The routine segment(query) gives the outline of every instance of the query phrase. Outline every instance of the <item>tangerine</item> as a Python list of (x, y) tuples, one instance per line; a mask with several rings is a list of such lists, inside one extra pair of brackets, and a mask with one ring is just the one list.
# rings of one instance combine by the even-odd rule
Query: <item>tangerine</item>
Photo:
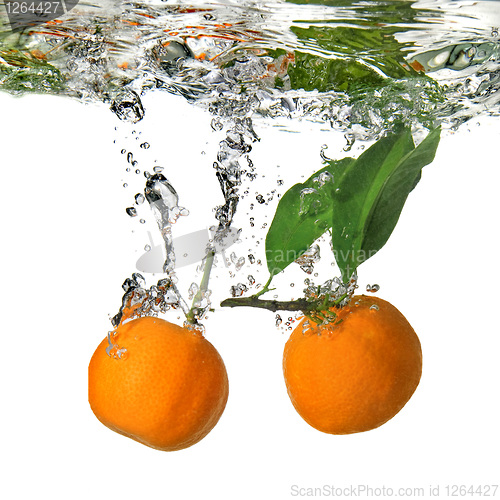
[(295, 328), (285, 346), (283, 360), (284, 377), (288, 393), (294, 407), (304, 420), (313, 427), (323, 432), (333, 434), (347, 434), (367, 431), (379, 427), (397, 414), (409, 400), (419, 384), (422, 368), (422, 357), (420, 341), (406, 318), (390, 303), (379, 298), (362, 295), (353, 297), (348, 305), (340, 309), (334, 321), (325, 325), (319, 325), (305, 319)]
[(142, 317), (121, 324), (112, 337), (112, 350), (107, 338), (103, 340), (94, 353), (89, 364), (89, 403), (96, 417), (108, 428), (153, 448), (164, 451), (172, 451), (186, 448), (198, 442), (212, 430), (223, 413), (228, 397), (228, 379), (224, 363), (218, 352), (200, 332), (179, 326), (155, 317)]

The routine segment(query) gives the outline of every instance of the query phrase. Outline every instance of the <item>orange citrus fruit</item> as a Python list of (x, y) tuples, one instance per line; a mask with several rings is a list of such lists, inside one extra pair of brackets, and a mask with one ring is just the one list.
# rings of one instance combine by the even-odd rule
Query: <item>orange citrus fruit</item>
[(422, 369), (422, 355), (419, 339), (405, 317), (390, 303), (379, 298), (362, 295), (353, 297), (348, 305), (338, 310), (337, 319), (326, 325), (318, 325), (305, 319), (296, 327), (285, 346), (283, 361), (284, 378), (289, 396), (295, 408), (305, 421), (322, 432), (334, 434), (347, 434), (367, 431), (380, 426), (396, 415), (408, 401), (418, 386)]
[(165, 451), (181, 450), (197, 443), (211, 431), (223, 413), (228, 397), (228, 379), (224, 363), (217, 351), (200, 332), (184, 328), (155, 317), (142, 317), (120, 325), (112, 337), (113, 348), (107, 353), (109, 343), (107, 338), (102, 341), (93, 355), (89, 365), (89, 403), (96, 417), (109, 428), (148, 446)]

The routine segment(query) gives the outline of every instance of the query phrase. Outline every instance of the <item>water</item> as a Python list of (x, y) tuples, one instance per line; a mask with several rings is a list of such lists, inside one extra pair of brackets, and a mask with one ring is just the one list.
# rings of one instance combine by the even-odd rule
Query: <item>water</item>
[(106, 101), (123, 120), (138, 121), (145, 116), (140, 96), (154, 89), (163, 89), (210, 108), (215, 117), (214, 126), (220, 126), (225, 118), (257, 113), (267, 116), (307, 117), (330, 122), (333, 127), (361, 136), (378, 134), (397, 117), (426, 126), (439, 119), (452, 126), (480, 113), (498, 114), (499, 59), (499, 40), (500, 10), (494, 1), (471, 2), (447, 0), (426, 1), (310, 2), (206, 2), (194, 6), (190, 3), (165, 1), (127, 2), (108, 0), (93, 4), (82, 2), (57, 22), (12, 34), (3, 13), (0, 26), (0, 88), (14, 93), (32, 91), (68, 95), (84, 100)]
[[(341, 151), (360, 151), (400, 122), (411, 126), (417, 139), (439, 124), (448, 132), (459, 130), (468, 120), (500, 115), (500, 8), (495, 1), (474, 2), (447, 0), (398, 1), (238, 2), (226, 1), (197, 3), (161, 1), (126, 2), (109, 0), (96, 3), (82, 2), (57, 21), (12, 33), (0, 7), (0, 89), (15, 94), (31, 92), (68, 96), (81, 101), (105, 103), (127, 127), (138, 127), (149, 118), (144, 96), (156, 91), (172, 93), (207, 111), (212, 132), (221, 137), (211, 165), (224, 199), (214, 210), (213, 229), (203, 246), (197, 277), (203, 281), (215, 269), (227, 270), (233, 282), (225, 295), (235, 297), (256, 292), (264, 286), (263, 263), (258, 257), (273, 214), (269, 212), (289, 186), (285, 173), (268, 172), (266, 178), (252, 159), (253, 149), (269, 138), (268, 126), (291, 132), (301, 131), (306, 121), (337, 132), (342, 138)], [(201, 320), (213, 303), (206, 283), (184, 295), (194, 302), (190, 308), (179, 290), (177, 272), (183, 253), (177, 250), (171, 228), (181, 216), (187, 216), (166, 168), (139, 159), (155, 145), (142, 138), (135, 149), (122, 148), (128, 171), (137, 174), (143, 185), (124, 208), (130, 217), (137, 217), (142, 204), (151, 207), (163, 241), (164, 253), (160, 280), (152, 286), (136, 274), (126, 282), (122, 308), (113, 322), (119, 321), (126, 307), (138, 306), (139, 314), (155, 314), (174, 307)], [(307, 280), (312, 277), (321, 256), (327, 253), (316, 244), (298, 263)], [(228, 250), (242, 234), (234, 225), (235, 216), (243, 210), (248, 222), (244, 249)], [(325, 292), (341, 294), (350, 287), (330, 279), (320, 286)], [(318, 287), (312, 280), (305, 285), (306, 296)], [(322, 158), (339, 154), (321, 149)], [(295, 299), (305, 287), (294, 287)], [(246, 280), (250, 264), (253, 280)]]

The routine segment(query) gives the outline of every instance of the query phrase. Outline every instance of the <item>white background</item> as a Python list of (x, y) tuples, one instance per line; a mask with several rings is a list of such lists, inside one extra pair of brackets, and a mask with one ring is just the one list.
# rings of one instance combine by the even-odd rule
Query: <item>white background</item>
[[(87, 403), (87, 366), (93, 352), (110, 327), (108, 316), (116, 313), (121, 299), (121, 282), (131, 274), (144, 244), (144, 231), (123, 212), (136, 191), (122, 188), (123, 180), (141, 184), (126, 172), (120, 142), (134, 127), (123, 126), (104, 106), (86, 106), (64, 98), (32, 96), (16, 98), (0, 93), (0, 141), (2, 234), (1, 255), (2, 332), (0, 374), (2, 389), (2, 454), (8, 463), (2, 469), (1, 496), (6, 499), (66, 498), (177, 499), (287, 499), (299, 488), (359, 486), (405, 488), (439, 486), (443, 497), (449, 484), (479, 485), (499, 483), (498, 466), (499, 426), (498, 390), (500, 369), (498, 226), (500, 173), (498, 155), (499, 121), (487, 120), (442, 138), (435, 163), (425, 168), (422, 181), (409, 198), (395, 232), (384, 249), (360, 268), (360, 286), (376, 282), (382, 286), (378, 295), (398, 307), (414, 327), (421, 340), (425, 364), (421, 384), (409, 403), (396, 417), (379, 429), (357, 435), (333, 436), (320, 433), (301, 420), (288, 399), (281, 372), (281, 355), (287, 335), (274, 327), (274, 315), (267, 311), (217, 309), (207, 324), (207, 336), (224, 358), (230, 379), (230, 399), (218, 426), (200, 443), (186, 450), (170, 453), (155, 451), (112, 432), (97, 421)], [(181, 233), (204, 227), (213, 219), (212, 208), (221, 201), (211, 164), (218, 139), (210, 131), (210, 117), (171, 96), (154, 96), (146, 99), (147, 116), (142, 127), (171, 179), (192, 214), (174, 228)], [(265, 128), (253, 159), (261, 174), (279, 162), (289, 185), (320, 167), (319, 147), (327, 142), (330, 156), (344, 157), (334, 132), (314, 135), (280, 133)]]

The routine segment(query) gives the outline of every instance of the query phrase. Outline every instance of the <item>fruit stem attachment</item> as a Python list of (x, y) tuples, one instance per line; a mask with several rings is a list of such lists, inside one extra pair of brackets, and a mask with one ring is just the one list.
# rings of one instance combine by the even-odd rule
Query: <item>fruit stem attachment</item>
[(203, 275), (200, 284), (199, 288), (193, 299), (191, 307), (186, 315), (186, 319), (188, 323), (193, 324), (197, 324), (198, 322), (196, 315), (196, 311), (199, 309), (199, 305), (205, 296), (208, 290), (208, 286), (210, 277), (211, 270), (213, 266), (214, 258), (215, 254), (215, 250), (212, 246), (207, 252), (206, 257)]

